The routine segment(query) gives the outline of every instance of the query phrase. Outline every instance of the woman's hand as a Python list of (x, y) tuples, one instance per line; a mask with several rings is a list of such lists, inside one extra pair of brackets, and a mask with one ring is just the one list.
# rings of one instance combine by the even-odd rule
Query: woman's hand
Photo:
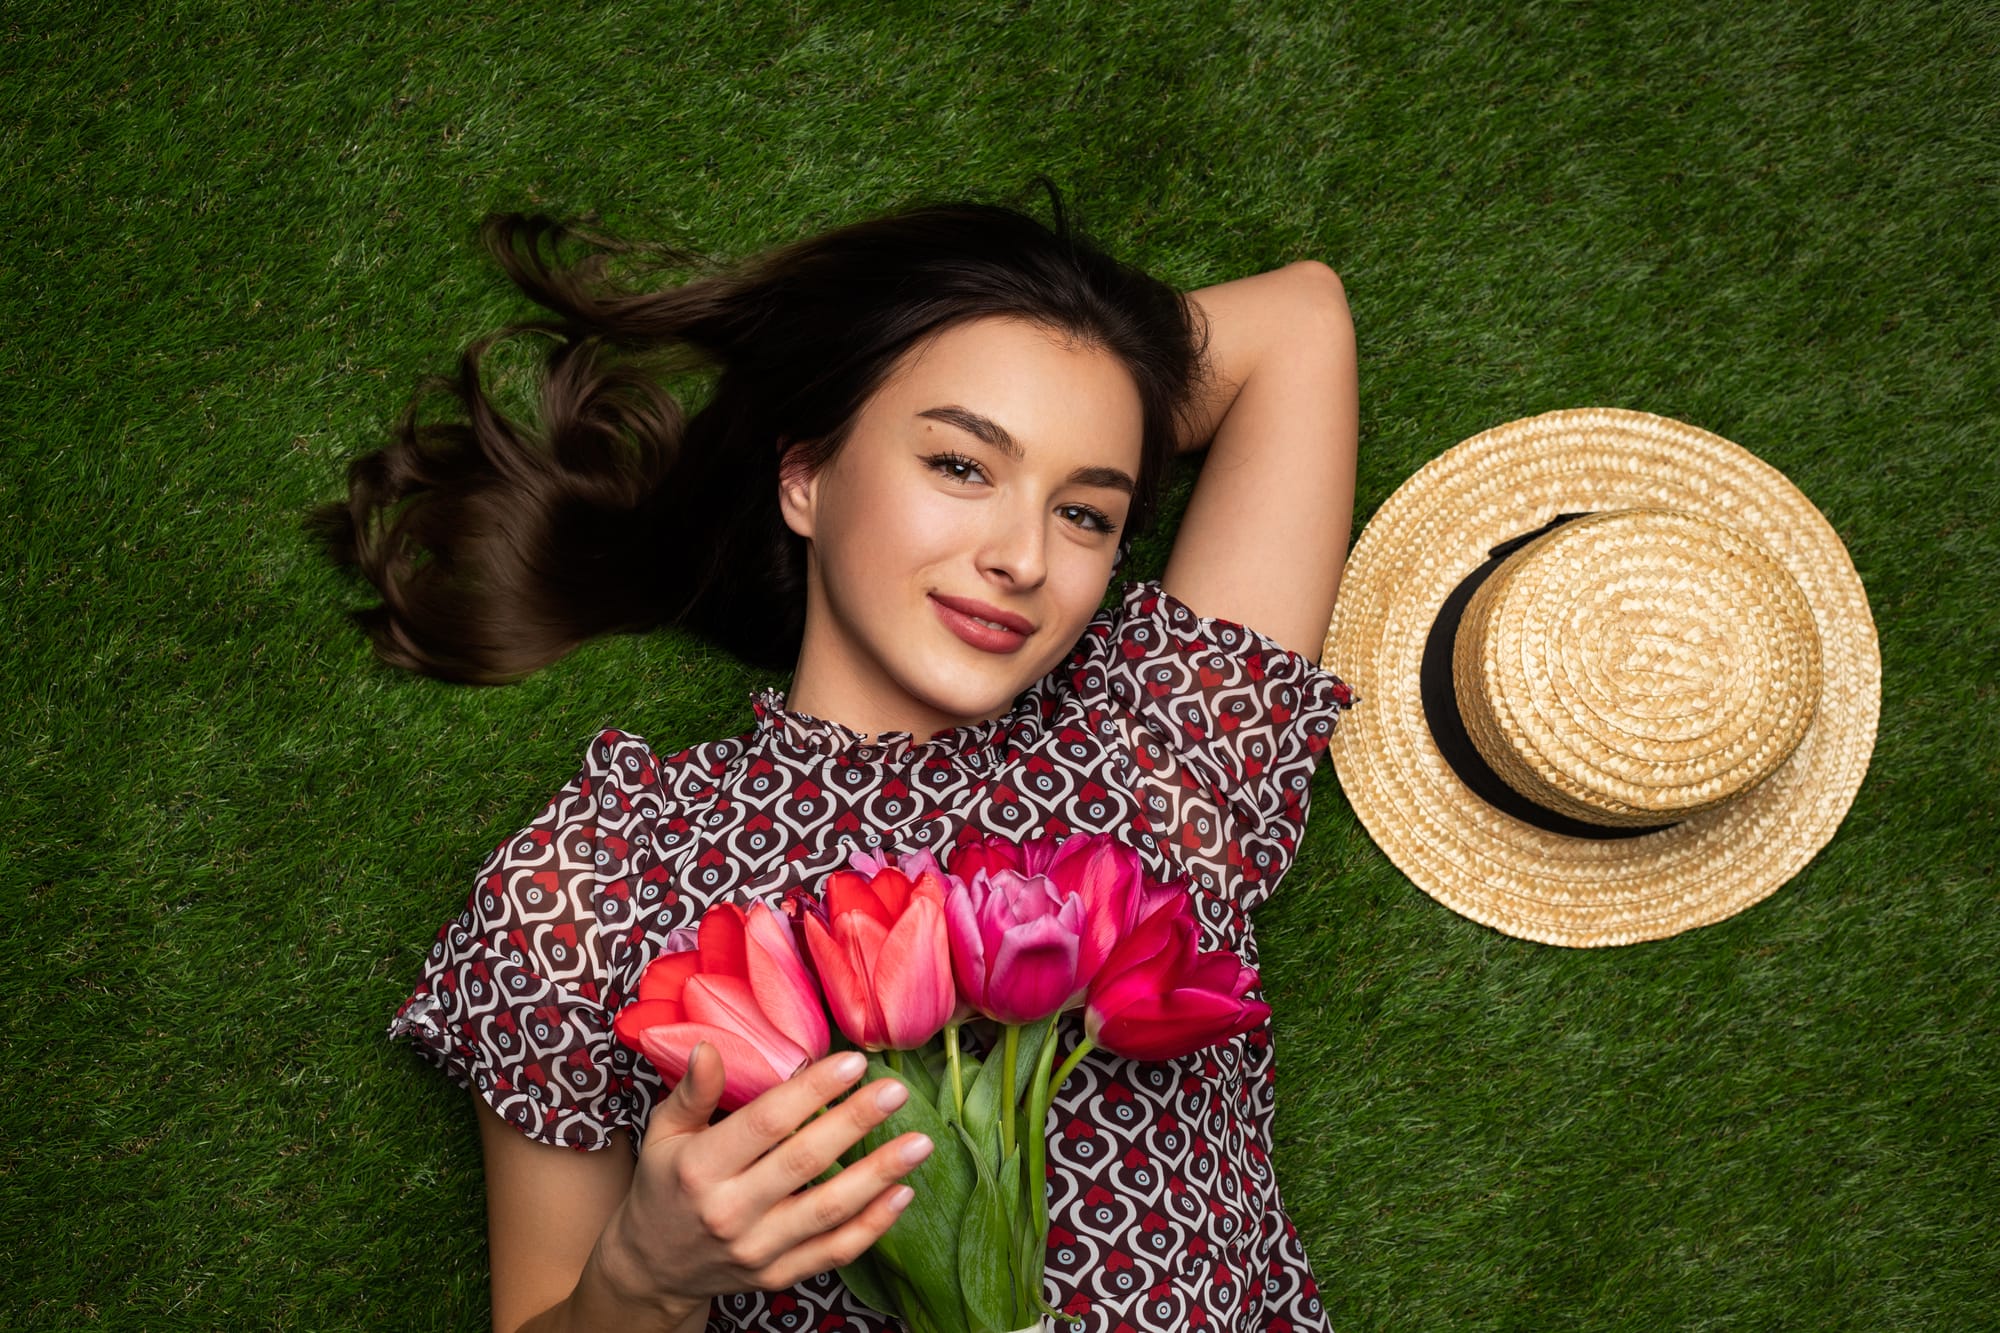
[(852, 1051), (815, 1062), (711, 1126), (709, 1122), (723, 1090), (722, 1058), (714, 1046), (699, 1046), (680, 1085), (652, 1111), (629, 1192), (606, 1227), (598, 1248), (606, 1277), (628, 1302), (655, 1307), (675, 1320), (706, 1312), (711, 1295), (755, 1289), (778, 1290), (857, 1258), (892, 1225), (914, 1193), (899, 1179), (929, 1155), (933, 1144), (920, 1132), (899, 1136), (823, 1183), (813, 1184), (822, 1172), (905, 1101), (908, 1091), (894, 1079), (877, 1080), (815, 1117), (865, 1070), (864, 1057)]
[(844, 1072), (840, 1056), (816, 1062), (712, 1126), (708, 1122), (723, 1092), (722, 1058), (712, 1047), (698, 1050), (682, 1083), (654, 1109), (637, 1159), (619, 1130), (606, 1150), (582, 1153), (529, 1139), (474, 1094), (484, 1150), (495, 1333), (576, 1333), (582, 1330), (702, 1332), (715, 1293), (781, 1288), (857, 1257), (890, 1227), (907, 1201), (900, 1180), (931, 1148), (922, 1134), (903, 1135), (816, 1186), (813, 1181), (901, 1102), (905, 1090), (893, 1079), (878, 1080), (813, 1118), (861, 1074)]

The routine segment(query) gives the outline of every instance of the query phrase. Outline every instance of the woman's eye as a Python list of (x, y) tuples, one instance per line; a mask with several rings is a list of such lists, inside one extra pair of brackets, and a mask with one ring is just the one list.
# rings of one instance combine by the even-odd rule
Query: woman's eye
[(1066, 510), (1073, 511), (1084, 525), (1094, 531), (1109, 534), (1117, 532), (1117, 526), (1107, 515), (1091, 507), (1082, 505), (1065, 506)]
[(935, 470), (942, 472), (956, 480), (967, 480), (971, 479), (967, 474), (953, 470), (962, 468), (974, 473), (979, 472), (979, 465), (973, 460), (959, 454), (940, 454), (927, 457), (924, 461)]

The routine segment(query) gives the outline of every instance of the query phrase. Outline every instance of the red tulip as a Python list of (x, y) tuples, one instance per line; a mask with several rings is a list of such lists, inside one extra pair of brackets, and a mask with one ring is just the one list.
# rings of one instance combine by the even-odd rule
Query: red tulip
[(1024, 864), (1024, 846), (997, 835), (983, 835), (976, 840), (958, 844), (946, 854), (949, 874), (968, 883), (983, 869), (989, 873), (1004, 869), (1020, 873), (1031, 873)]
[(927, 852), (910, 864), (922, 867), (914, 878), (876, 855), (857, 862), (872, 869), (835, 871), (828, 877), (823, 906), (809, 907), (804, 922), (807, 943), (836, 1023), (852, 1042), (866, 1050), (915, 1049), (931, 1039), (953, 1015), (957, 997), (952, 978), (944, 912), (946, 883)]
[(1048, 877), (980, 869), (970, 881), (953, 880), (946, 902), (946, 917), (953, 964), (961, 994), (974, 1010), (1007, 1025), (1041, 1021), (1062, 1008), (1074, 989), (1085, 907), (1075, 892), (1060, 893)]
[(712, 1044), (724, 1058), (725, 1086), (719, 1105), (734, 1110), (829, 1051), (830, 1036), (819, 998), (788, 923), (767, 903), (746, 909), (729, 902), (710, 907), (700, 920), (694, 949), (670, 951), (650, 962), (641, 977), (636, 1000), (618, 1011), (613, 1026), (619, 1039), (643, 1052), (671, 1081), (681, 1079), (697, 1042)]
[(1136, 1060), (1165, 1060), (1183, 1056), (1256, 1027), (1268, 1020), (1269, 1008), (1262, 1002), (1242, 998), (1259, 983), (1258, 974), (1229, 950), (1196, 953), (1197, 927), (1184, 892), (1177, 892), (1172, 900), (1157, 896), (1134, 930), (1116, 943), (1092, 981), (1085, 1009), (1085, 1033), (1091, 1044)]

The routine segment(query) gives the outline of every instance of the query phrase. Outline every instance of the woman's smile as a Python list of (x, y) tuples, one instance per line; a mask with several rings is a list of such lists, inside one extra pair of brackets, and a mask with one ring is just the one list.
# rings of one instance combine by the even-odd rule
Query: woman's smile
[(940, 617), (961, 639), (984, 651), (1011, 654), (1025, 646), (1034, 628), (1019, 617), (1000, 612), (982, 603), (956, 598), (949, 598), (933, 593), (931, 597)]

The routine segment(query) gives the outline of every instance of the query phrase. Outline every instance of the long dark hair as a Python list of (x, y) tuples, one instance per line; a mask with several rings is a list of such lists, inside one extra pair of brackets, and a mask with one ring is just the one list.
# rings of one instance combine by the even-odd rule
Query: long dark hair
[[(382, 605), (351, 612), (385, 662), (422, 674), (478, 685), (514, 682), (599, 634), (678, 626), (761, 668), (795, 666), (805, 618), (805, 542), (785, 525), (778, 504), (779, 460), (787, 453), (812, 474), (835, 457), (861, 407), (912, 344), (961, 321), (994, 314), (1020, 317), (1120, 358), (1135, 382), (1143, 407), (1143, 458), (1118, 558), (1155, 520), (1161, 483), (1205, 366), (1206, 335), (1196, 310), (1175, 288), (1107, 255), (1071, 225), (1053, 182), (1037, 177), (1052, 201), (1053, 226), (1001, 204), (932, 202), (840, 227), (726, 267), (658, 244), (635, 244), (540, 215), (496, 214), (485, 218), (481, 235), (510, 280), (554, 317), (509, 324), (465, 349), (455, 379), (427, 379), (396, 424), (393, 442), (350, 463), (347, 501), (319, 505), (306, 520), (338, 564), (357, 566), (380, 593)], [(530, 331), (550, 340), (533, 424), (505, 415), (481, 372), (482, 357), (499, 340)], [(663, 380), (716, 371), (709, 400), (690, 418)], [(689, 270), (697, 276), (656, 290), (609, 271), (612, 260), (646, 273)], [(455, 420), (418, 423), (419, 403), (439, 388), (456, 400)]]

